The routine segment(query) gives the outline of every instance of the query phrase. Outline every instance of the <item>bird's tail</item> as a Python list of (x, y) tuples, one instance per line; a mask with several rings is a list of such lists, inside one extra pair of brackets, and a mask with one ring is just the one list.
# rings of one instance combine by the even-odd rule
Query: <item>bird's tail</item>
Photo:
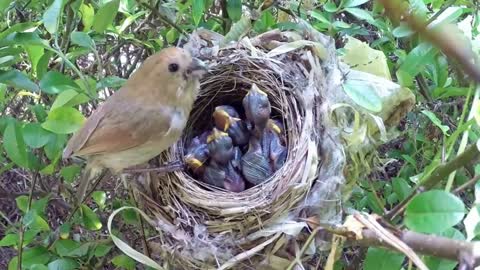
[(77, 190), (77, 201), (79, 204), (83, 201), (90, 183), (92, 182), (92, 180), (96, 179), (96, 176), (103, 178), (105, 170), (100, 169), (91, 165), (87, 163), (81, 176)]

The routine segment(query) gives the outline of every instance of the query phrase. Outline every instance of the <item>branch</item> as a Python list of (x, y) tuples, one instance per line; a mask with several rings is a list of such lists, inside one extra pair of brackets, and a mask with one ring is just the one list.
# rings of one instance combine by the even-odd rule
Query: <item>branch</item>
[(426, 190), (430, 189), (447, 176), (454, 171), (468, 164), (469, 161), (480, 158), (480, 153), (478, 149), (477, 144), (472, 144), (461, 154), (452, 160), (445, 164), (439, 165), (421, 184), (416, 187), (408, 197), (397, 205), (388, 213), (384, 217), (389, 220), (393, 219), (402, 212), (406, 206), (415, 195), (421, 192), (421, 190)]
[(378, 0), (384, 7), (389, 17), (393, 19), (403, 17), (411, 29), (420, 34), (427, 40), (439, 48), (444, 54), (460, 63), (463, 69), (471, 78), (477, 82), (480, 82), (480, 68), (474, 63), (478, 61), (470, 61), (477, 58), (474, 53), (468, 47), (459, 45), (457, 36), (443, 26), (438, 27), (436, 30), (431, 30), (427, 29), (428, 23), (425, 19), (409, 13), (407, 8), (403, 5), (402, 6), (403, 1), (395, 0)]

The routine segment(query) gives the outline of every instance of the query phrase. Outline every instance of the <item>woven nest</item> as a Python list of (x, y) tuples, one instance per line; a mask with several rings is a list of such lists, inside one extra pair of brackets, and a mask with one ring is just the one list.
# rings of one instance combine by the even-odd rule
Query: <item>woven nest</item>
[[(185, 147), (195, 135), (212, 127), (211, 115), (217, 105), (232, 105), (241, 110), (241, 101), (253, 83), (267, 93), (272, 106), (272, 116), (284, 122), (288, 146), (288, 155), (284, 166), (263, 183), (239, 193), (234, 193), (212, 187), (195, 179), (187, 172), (181, 171), (165, 175), (150, 174), (136, 189), (140, 195), (143, 209), (151, 219), (150, 223), (157, 228), (160, 236), (149, 242), (153, 260), (170, 263), (175, 269), (186, 269), (229, 268), (242, 269), (268, 261), (267, 253), (274, 253), (280, 249), (271, 249), (282, 239), (310, 230), (302, 218), (316, 216), (322, 221), (338, 223), (340, 219), (339, 200), (339, 187), (343, 181), (342, 171), (344, 160), (342, 149), (334, 134), (326, 134), (326, 100), (322, 98), (322, 91), (333, 91), (337, 86), (326, 82), (338, 82), (340, 75), (330, 67), (336, 64), (333, 42), (317, 33), (312, 34), (311, 28), (296, 33), (275, 31), (219, 49), (214, 37), (206, 38), (205, 32), (194, 33), (186, 47), (209, 64), (210, 72), (202, 81), (200, 94), (195, 104), (182, 140), (161, 157), (163, 163), (183, 159)], [(287, 42), (292, 34), (318, 42), (317, 49), (307, 46), (276, 55), (269, 52)], [(318, 54), (320, 47), (330, 50), (321, 60)]]

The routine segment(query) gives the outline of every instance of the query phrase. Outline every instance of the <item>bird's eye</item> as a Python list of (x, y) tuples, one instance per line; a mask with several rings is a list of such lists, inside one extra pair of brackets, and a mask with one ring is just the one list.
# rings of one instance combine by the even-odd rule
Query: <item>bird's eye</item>
[(178, 71), (179, 67), (178, 64), (174, 63), (170, 64), (169, 64), (168, 68), (170, 72), (174, 72)]

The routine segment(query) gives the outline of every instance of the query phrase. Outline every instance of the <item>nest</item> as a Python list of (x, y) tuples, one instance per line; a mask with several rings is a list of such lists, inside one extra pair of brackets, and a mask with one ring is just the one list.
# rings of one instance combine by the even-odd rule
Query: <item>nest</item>
[[(234, 193), (212, 187), (193, 178), (189, 173), (181, 171), (164, 175), (151, 174), (140, 180), (136, 188), (144, 211), (150, 218), (150, 223), (156, 227), (159, 235), (149, 242), (152, 257), (156, 262), (169, 263), (176, 269), (244, 268), (261, 263), (267, 264), (274, 254), (280, 252), (281, 243), (302, 232), (308, 232), (309, 228), (305, 220), (313, 216), (323, 222), (337, 223), (341, 220), (339, 189), (344, 180), (342, 173), (345, 158), (337, 136), (327, 120), (328, 102), (321, 93), (325, 91), (339, 91), (341, 75), (338, 71), (333, 41), (314, 31), (304, 24), (304, 28), (298, 32), (284, 32), (274, 31), (221, 48), (212, 33), (201, 30), (194, 33), (186, 47), (196, 56), (207, 62), (211, 69), (208, 75), (203, 79), (199, 96), (195, 104), (182, 140), (161, 156), (162, 163), (183, 159), (185, 148), (192, 138), (204, 130), (211, 128), (211, 115), (217, 105), (232, 105), (241, 110), (241, 101), (253, 83), (268, 94), (272, 107), (272, 116), (283, 121), (286, 131), (288, 154), (285, 164), (266, 181), (240, 193)], [(294, 49), (286, 47), (293, 38), (303, 37), (312, 42)]]

